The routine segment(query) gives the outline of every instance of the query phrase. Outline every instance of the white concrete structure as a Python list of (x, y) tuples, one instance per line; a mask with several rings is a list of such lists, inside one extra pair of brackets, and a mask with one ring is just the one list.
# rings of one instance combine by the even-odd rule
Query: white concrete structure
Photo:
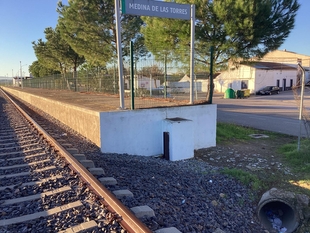
[[(174, 149), (172, 160), (178, 160), (193, 157), (194, 150), (198, 149), (211, 147), (216, 145), (216, 120), (217, 106), (213, 104), (211, 105), (202, 105), (175, 107), (151, 109), (143, 109), (131, 111), (113, 112), (100, 112), (100, 131), (101, 151), (105, 153), (116, 153), (120, 154), (125, 153), (136, 155), (153, 156), (163, 154), (163, 131), (171, 130), (170, 142), (174, 144), (169, 146)], [(183, 118), (190, 121), (179, 122), (180, 127), (173, 126), (169, 127), (168, 118)], [(179, 150), (176, 148), (181, 148), (185, 145), (186, 149)]]
[[(187, 119), (181, 118), (166, 118), (163, 123), (163, 131), (169, 134), (169, 141), (166, 146), (169, 148), (168, 155), (164, 155), (169, 158), (169, 160), (173, 161), (191, 158), (194, 156), (194, 142), (193, 121)], [(165, 141), (164, 143), (164, 149), (165, 147)]]

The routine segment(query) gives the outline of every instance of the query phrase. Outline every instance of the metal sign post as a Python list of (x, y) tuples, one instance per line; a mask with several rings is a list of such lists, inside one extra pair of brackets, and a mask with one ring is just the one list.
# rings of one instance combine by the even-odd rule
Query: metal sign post
[(123, 71), (123, 62), (122, 53), (121, 38), (121, 34), (120, 15), (120, 11), (119, 0), (115, 0), (115, 8), (116, 26), (116, 38), (117, 44), (118, 62), (118, 66), (119, 82), (119, 86), (120, 104), (120, 109), (124, 109), (124, 90)]
[(193, 104), (193, 98), (194, 94), (193, 89), (194, 71), (194, 49), (195, 31), (195, 5), (191, 5), (191, 34), (190, 51), (190, 104)]

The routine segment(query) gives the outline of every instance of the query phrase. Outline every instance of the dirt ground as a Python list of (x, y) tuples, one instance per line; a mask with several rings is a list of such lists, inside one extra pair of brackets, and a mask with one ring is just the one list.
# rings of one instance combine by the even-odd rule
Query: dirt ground
[(258, 191), (259, 196), (268, 190), (274, 187), (280, 189), (302, 193), (309, 195), (310, 184), (300, 180), (303, 180), (302, 174), (295, 174), (285, 161), (285, 157), (278, 152), (278, 148), (285, 144), (297, 141), (297, 137), (288, 136), (284, 135), (272, 136), (266, 138), (262, 137), (269, 134), (264, 131), (262, 134), (252, 135), (255, 137), (244, 141), (238, 140), (230, 140), (229, 142), (219, 143), (214, 147), (195, 151), (195, 158), (206, 162), (214, 166), (240, 169), (256, 175), (263, 183), (265, 187), (263, 187)]

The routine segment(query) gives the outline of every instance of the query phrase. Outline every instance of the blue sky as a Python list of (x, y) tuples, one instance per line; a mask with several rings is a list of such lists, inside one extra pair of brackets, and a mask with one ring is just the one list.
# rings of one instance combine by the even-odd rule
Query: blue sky
[[(19, 75), (21, 63), (23, 73), (27, 76), (29, 75), (28, 66), (32, 64), (32, 62), (37, 60), (32, 47), (32, 42), (41, 38), (44, 39), (44, 29), (48, 27), (55, 27), (57, 23), (58, 15), (56, 11), (58, 0), (0, 0), (0, 76), (6, 76), (10, 77)], [(301, 6), (297, 14), (295, 26), (291, 33), (284, 43), (279, 49), (283, 50), (283, 49), (310, 56), (310, 45), (309, 41), (310, 35), (310, 31), (306, 26), (309, 19), (310, 0), (299, 0)], [(62, 2), (67, 5), (67, 0)]]
[[(48, 27), (55, 27), (57, 23), (58, 13), (56, 12), (58, 0), (0, 0), (0, 76), (9, 76), (9, 77), (17, 75), (20, 69), (20, 61), (22, 68), (22, 72), (25, 72), (25, 75), (29, 75), (28, 66), (32, 64), (32, 62), (37, 60), (32, 46), (32, 42), (45, 37), (44, 33), (44, 29)], [(67, 1), (63, 1), (64, 4), (67, 4)]]

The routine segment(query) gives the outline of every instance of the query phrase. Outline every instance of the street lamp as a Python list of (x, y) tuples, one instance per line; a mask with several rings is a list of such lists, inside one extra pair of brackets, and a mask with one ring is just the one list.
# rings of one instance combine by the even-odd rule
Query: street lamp
[(20, 63), (20, 72), (21, 84), (21, 88), (23, 88), (23, 84), (22, 75), (22, 69), (21, 60)]
[(26, 64), (22, 66), (21, 64), (21, 60), (20, 62), (20, 70), (21, 84), (22, 89), (23, 87), (23, 82), (22, 71), (22, 67), (28, 65)]

